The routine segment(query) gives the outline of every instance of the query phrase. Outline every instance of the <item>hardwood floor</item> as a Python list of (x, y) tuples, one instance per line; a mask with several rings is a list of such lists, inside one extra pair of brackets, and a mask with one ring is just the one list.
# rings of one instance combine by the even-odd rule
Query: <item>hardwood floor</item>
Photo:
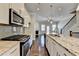
[(45, 48), (46, 47), (41, 47), (40, 43), (39, 45), (39, 40), (35, 40), (33, 44), (31, 49), (30, 50), (30, 56), (48, 56), (47, 52)]

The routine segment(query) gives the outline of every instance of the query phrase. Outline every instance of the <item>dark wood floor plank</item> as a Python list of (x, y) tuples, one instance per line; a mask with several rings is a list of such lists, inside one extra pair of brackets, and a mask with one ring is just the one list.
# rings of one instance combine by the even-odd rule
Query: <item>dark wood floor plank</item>
[(30, 50), (30, 56), (48, 56), (47, 52), (45, 48), (46, 47), (42, 47), (39, 45), (39, 41), (37, 40), (35, 40), (33, 46), (32, 44), (32, 48)]

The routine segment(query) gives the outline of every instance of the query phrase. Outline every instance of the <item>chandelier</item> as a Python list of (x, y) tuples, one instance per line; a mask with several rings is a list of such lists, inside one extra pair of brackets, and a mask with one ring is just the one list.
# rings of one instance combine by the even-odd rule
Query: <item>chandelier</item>
[(52, 13), (52, 7), (54, 6), (50, 5), (50, 16), (48, 18), (48, 23), (49, 21), (52, 25), (53, 22)]

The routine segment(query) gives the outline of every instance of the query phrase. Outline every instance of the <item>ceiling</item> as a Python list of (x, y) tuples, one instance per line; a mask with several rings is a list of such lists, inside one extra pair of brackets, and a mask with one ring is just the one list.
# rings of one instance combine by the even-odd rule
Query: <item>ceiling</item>
[(25, 7), (30, 14), (34, 13), (35, 15), (36, 13), (36, 19), (39, 21), (44, 21), (49, 19), (49, 17), (52, 17), (52, 20), (55, 21), (62, 21), (67, 19), (73, 17), (74, 14), (71, 14), (71, 12), (75, 11), (77, 8), (78, 4), (76, 3), (25, 3)]

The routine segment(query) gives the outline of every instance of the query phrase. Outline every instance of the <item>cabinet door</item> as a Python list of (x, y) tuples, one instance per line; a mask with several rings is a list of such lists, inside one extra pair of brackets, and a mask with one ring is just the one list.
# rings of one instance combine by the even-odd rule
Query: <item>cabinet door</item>
[(29, 17), (28, 16), (24, 16), (24, 27), (29, 27)]
[(62, 46), (58, 45), (57, 44), (58, 53), (62, 56), (74, 56), (64, 48)]
[(55, 46), (53, 46), (53, 48), (51, 52), (52, 52), (52, 56), (57, 56), (57, 50)]
[(19, 15), (20, 13), (21, 12), (19, 8), (21, 8), (19, 5), (19, 3), (10, 3), (10, 8), (14, 9)]
[(48, 41), (49, 48), (48, 49), (51, 56), (51, 49), (52, 45), (51, 47), (52, 43), (50, 37)]
[(47, 35), (46, 40), (46, 46), (50, 55), (51, 52), (51, 46), (50, 39)]
[(0, 23), (7, 24), (9, 24), (9, 3), (1, 3), (0, 6)]
[(24, 8), (24, 3), (10, 3), (10, 8), (13, 8), (17, 13), (21, 15), (22, 11)]
[(21, 15), (24, 19), (24, 26), (26, 27), (30, 27), (26, 25), (30, 22), (31, 22), (31, 20), (30, 16), (27, 11), (27, 10), (24, 9), (24, 11), (23, 9)]
[(19, 7), (18, 3), (13, 3), (9, 5), (11, 5), (11, 9), (12, 7), (18, 14), (19, 12), (19, 8), (17, 7)]
[(21, 15), (22, 16), (24, 17), (27, 16), (27, 12), (26, 9), (23, 9)]
[(53, 39), (49, 38), (51, 37), (46, 36), (46, 40), (47, 40), (46, 44), (48, 51), (50, 54), (50, 56), (59, 56), (60, 55), (58, 51), (57, 44), (54, 40), (53, 42)]
[(20, 47), (19, 42), (13, 49), (13, 51), (11, 48), (11, 51), (9, 55), (10, 56), (20, 56), (20, 49), (19, 45)]
[(52, 51), (51, 49), (52, 56), (58, 56), (57, 44), (56, 46), (57, 43), (56, 42), (52, 40), (51, 43), (52, 41), (52, 49), (51, 47)]

